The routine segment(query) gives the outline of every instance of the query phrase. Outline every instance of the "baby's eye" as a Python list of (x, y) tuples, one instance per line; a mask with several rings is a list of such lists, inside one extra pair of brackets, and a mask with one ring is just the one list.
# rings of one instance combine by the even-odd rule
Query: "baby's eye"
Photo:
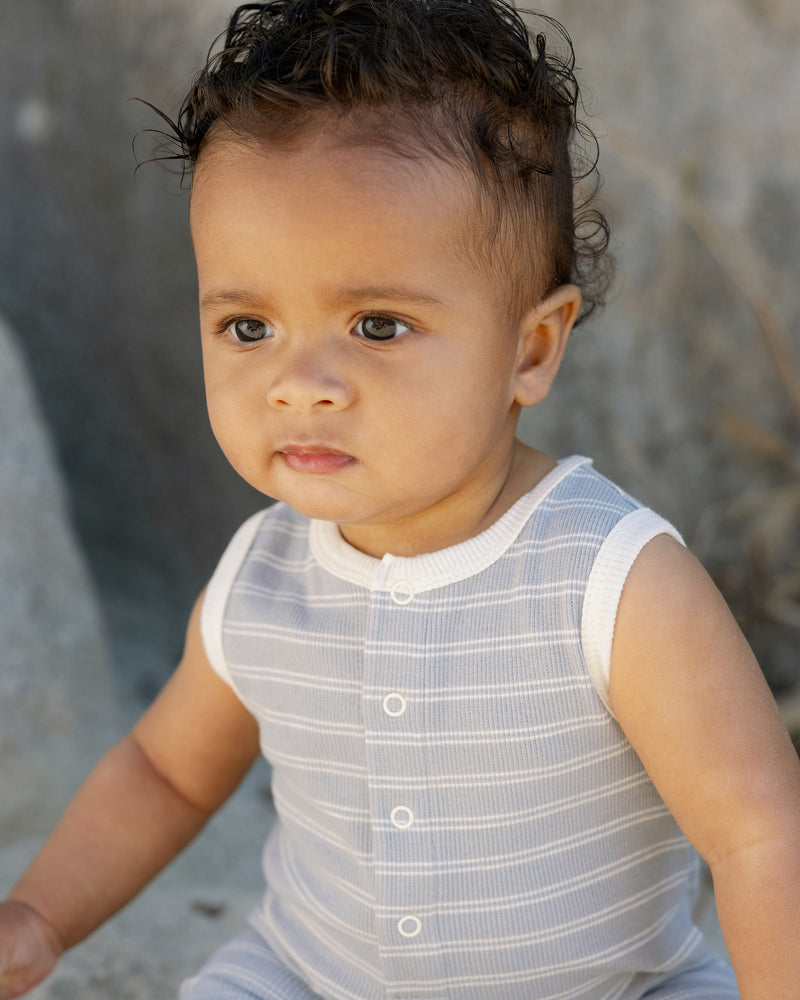
[(232, 322), (227, 329), (233, 335), (235, 339), (243, 343), (251, 343), (270, 338), (275, 335), (271, 327), (261, 321), (253, 319), (242, 319)]
[(374, 341), (386, 341), (391, 340), (410, 330), (410, 326), (396, 319), (387, 316), (371, 315), (363, 318), (356, 324), (355, 329), (358, 334), (366, 339)]

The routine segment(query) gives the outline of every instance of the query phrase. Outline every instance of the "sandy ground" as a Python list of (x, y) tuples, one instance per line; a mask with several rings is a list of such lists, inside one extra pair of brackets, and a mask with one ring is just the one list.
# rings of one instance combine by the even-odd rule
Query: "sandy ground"
[[(198, 968), (213, 950), (242, 928), (249, 912), (261, 896), (260, 851), (275, 814), (267, 792), (267, 775), (258, 766), (231, 800), (183, 855), (125, 910), (63, 958), (52, 976), (29, 994), (30, 1000), (174, 1000), (179, 982)], [(38, 841), (28, 841), (0, 850), (0, 890), (6, 891), (38, 846)], [(724, 948), (709, 887), (705, 884), (698, 898), (697, 917), (712, 947), (724, 955)]]

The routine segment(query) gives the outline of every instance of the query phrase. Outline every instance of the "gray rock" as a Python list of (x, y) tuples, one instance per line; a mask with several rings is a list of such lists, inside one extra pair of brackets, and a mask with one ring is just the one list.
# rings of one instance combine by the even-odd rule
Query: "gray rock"
[(8, 329), (0, 322), (0, 638), (0, 845), (47, 831), (91, 764), (115, 733), (116, 708), (104, 632), (93, 588), (73, 536), (63, 491), (46, 432), (25, 370)]

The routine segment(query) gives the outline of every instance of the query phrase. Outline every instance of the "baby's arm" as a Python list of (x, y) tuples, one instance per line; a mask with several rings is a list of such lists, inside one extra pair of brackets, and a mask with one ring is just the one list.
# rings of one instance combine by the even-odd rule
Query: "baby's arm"
[(230, 689), (215, 675), (207, 661), (199, 632), (199, 600), (190, 619), (185, 650), (180, 665), (158, 698), (127, 737), (109, 751), (90, 774), (45, 845), (4, 904), (0, 904), (0, 997), (14, 997), (30, 988), (49, 972), (61, 951), (80, 941), (129, 901), (193, 838), (210, 816), (234, 790), (258, 754), (258, 736), (255, 722)]
[(720, 921), (743, 1000), (796, 1000), (800, 979), (800, 764), (758, 665), (722, 598), (697, 561), (672, 539), (661, 535), (646, 546), (632, 568), (621, 599), (612, 653), (610, 700), (616, 716), (667, 805), (711, 869)]

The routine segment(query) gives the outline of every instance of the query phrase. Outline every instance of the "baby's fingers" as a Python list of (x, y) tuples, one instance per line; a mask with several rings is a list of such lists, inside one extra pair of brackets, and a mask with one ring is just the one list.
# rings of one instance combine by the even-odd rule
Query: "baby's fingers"
[(27, 904), (17, 901), (8, 901), (0, 904), (0, 1000), (9, 1000), (22, 995), (46, 977), (55, 965), (62, 950), (51, 926), (39, 913)]

